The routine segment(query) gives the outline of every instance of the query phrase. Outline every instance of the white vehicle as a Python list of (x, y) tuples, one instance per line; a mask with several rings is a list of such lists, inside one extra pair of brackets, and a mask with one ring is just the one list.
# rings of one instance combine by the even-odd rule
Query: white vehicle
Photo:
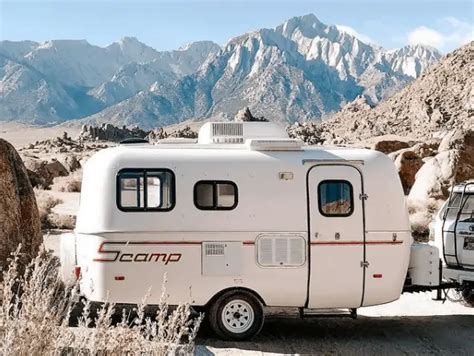
[(474, 306), (474, 181), (468, 181), (453, 187), (449, 198), (436, 216), (434, 224), (434, 238), (440, 250), (442, 259), (444, 263), (443, 270), (443, 276), (445, 280), (456, 282), (459, 286), (462, 295), (467, 303)]
[[(393, 162), (382, 153), (362, 149), (311, 147), (288, 137), (285, 131), (272, 123), (248, 122), (242, 123), (207, 123), (200, 130), (198, 142), (177, 139), (156, 145), (132, 142), (98, 152), (85, 164), (79, 213), (74, 233), (62, 237), (61, 252), (65, 277), (81, 273), (81, 293), (92, 302), (139, 303), (151, 286), (150, 304), (158, 303), (163, 274), (167, 273), (170, 303), (189, 302), (206, 310), (212, 327), (222, 338), (241, 340), (259, 333), (264, 319), (263, 306), (298, 307), (303, 315), (342, 307), (354, 316), (357, 308), (390, 302), (398, 299), (404, 287), (410, 260), (412, 239), (402, 186)], [(416, 246), (417, 256), (411, 263), (412, 283), (430, 285), (437, 281), (438, 266), (423, 260), (425, 249)]]

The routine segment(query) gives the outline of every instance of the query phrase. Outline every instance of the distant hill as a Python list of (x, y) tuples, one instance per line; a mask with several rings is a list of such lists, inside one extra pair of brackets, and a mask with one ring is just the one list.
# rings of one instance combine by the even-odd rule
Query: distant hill
[(85, 41), (57, 40), (42, 43), (1, 41), (0, 47), (0, 121), (16, 121), (40, 124), (51, 124), (82, 118), (81, 122), (94, 123), (109, 122), (118, 125), (138, 125), (146, 128), (177, 123), (190, 118), (232, 117), (243, 107), (247, 106), (256, 114), (284, 123), (305, 120), (316, 120), (329, 113), (337, 112), (346, 104), (361, 95), (373, 105), (389, 97), (415, 79), (440, 58), (438, 51), (432, 48), (420, 46), (409, 46), (396, 50), (387, 51), (377, 46), (366, 43), (334, 26), (323, 24), (313, 14), (291, 19), (273, 29), (263, 29), (233, 38), (221, 48), (213, 42), (197, 42), (175, 51), (159, 52), (133, 38), (125, 38), (106, 47), (93, 46)]

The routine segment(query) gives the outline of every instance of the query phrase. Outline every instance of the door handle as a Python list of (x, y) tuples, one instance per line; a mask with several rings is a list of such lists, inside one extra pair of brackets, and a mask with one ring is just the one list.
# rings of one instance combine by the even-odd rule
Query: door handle
[(341, 233), (337, 232), (335, 234), (335, 239), (338, 240), (340, 239), (340, 234)]

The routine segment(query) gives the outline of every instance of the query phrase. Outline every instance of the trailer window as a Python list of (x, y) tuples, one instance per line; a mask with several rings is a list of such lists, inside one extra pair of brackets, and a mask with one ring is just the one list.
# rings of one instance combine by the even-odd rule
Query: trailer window
[(127, 211), (170, 211), (174, 206), (175, 187), (174, 180), (174, 175), (170, 170), (142, 169), (126, 169), (120, 171), (117, 177), (117, 204), (120, 210)]
[(120, 182), (120, 196), (121, 206), (124, 208), (144, 208), (144, 190), (143, 177), (138, 174), (130, 173), (122, 175)]
[(351, 215), (353, 211), (353, 190), (350, 182), (343, 180), (325, 180), (320, 183), (318, 187), (318, 207), (321, 214), (327, 217), (346, 217)]
[(232, 210), (237, 206), (238, 200), (238, 193), (236, 184), (230, 181), (198, 181), (194, 188), (194, 203), (197, 208), (203, 210)]

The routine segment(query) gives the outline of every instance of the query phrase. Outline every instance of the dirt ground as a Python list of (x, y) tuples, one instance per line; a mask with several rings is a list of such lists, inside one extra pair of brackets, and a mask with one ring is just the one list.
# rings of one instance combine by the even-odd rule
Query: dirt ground
[(55, 126), (53, 127), (39, 127), (13, 122), (0, 122), (0, 137), (8, 141), (17, 149), (21, 147), (26, 146), (31, 143), (48, 139), (59, 136), (62, 136), (63, 132), (68, 132), (68, 135), (75, 137), (79, 132), (81, 128), (67, 128)]
[(214, 338), (208, 329), (202, 329), (197, 344), (202, 345), (197, 348), (197, 355), (218, 354), (222, 355), (239, 353), (254, 354), (268, 353), (301, 354), (372, 355), (425, 354), (439, 354), (470, 355), (474, 354), (474, 315), (431, 315), (429, 316), (372, 317), (360, 316), (357, 320), (337, 318), (329, 319), (307, 319), (270, 317), (266, 319), (262, 332), (254, 340), (247, 342), (224, 342)]

